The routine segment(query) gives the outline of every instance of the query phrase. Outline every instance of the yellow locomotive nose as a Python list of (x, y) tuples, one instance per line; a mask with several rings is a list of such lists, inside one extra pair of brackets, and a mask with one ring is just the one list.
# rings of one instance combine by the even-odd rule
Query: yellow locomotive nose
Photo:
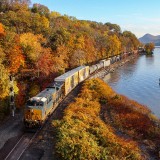
[(27, 109), (25, 112), (25, 119), (29, 119), (31, 121), (40, 121), (41, 119), (41, 114), (42, 116), (41, 110), (35, 109)]
[(41, 114), (41, 110), (35, 109), (26, 109), (25, 112), (24, 121), (26, 128), (32, 128), (36, 127), (36, 128), (41, 126), (42, 117), (41, 116), (42, 112)]

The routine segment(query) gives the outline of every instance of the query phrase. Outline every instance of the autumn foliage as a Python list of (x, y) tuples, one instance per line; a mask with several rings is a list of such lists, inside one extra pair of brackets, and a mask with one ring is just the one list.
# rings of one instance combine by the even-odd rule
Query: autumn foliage
[(21, 47), (17, 46), (13, 46), (13, 48), (11, 49), (9, 54), (8, 55), (9, 69), (11, 73), (16, 73), (19, 71), (17, 70), (21, 68), (19, 67), (24, 67), (25, 59), (25, 57), (22, 53)]
[(0, 22), (0, 38), (1, 38), (5, 36), (5, 31), (3, 26)]
[(148, 44), (144, 44), (146, 45), (144, 46), (146, 54), (152, 54), (155, 47), (154, 43), (146, 43)]
[(123, 138), (117, 135), (114, 130), (109, 124), (105, 124), (103, 120), (100, 118), (101, 104), (107, 103), (111, 98), (115, 96), (114, 91), (102, 81), (98, 79), (92, 79), (94, 80), (89, 80), (85, 82), (82, 88), (81, 92), (74, 102), (70, 104), (66, 110), (65, 110), (63, 119), (60, 121), (53, 121), (54, 126), (57, 128), (57, 142), (56, 147), (58, 156), (62, 159), (128, 159), (133, 159), (137, 160), (142, 158), (141, 156), (141, 152), (139, 148), (137, 143), (129, 139), (127, 141)]
[[(160, 134), (160, 128), (155, 124), (160, 122), (152, 117), (150, 110), (146, 107), (141, 105), (136, 102), (129, 99), (114, 92), (106, 83), (99, 79), (94, 79), (85, 81), (82, 87), (81, 92), (74, 102), (69, 105), (65, 110), (63, 119), (59, 121), (53, 121), (53, 125), (57, 130), (57, 138), (56, 148), (57, 156), (61, 159), (101, 159), (134, 159), (136, 160), (147, 159), (147, 154), (142, 151), (139, 145), (144, 140), (146, 142), (151, 143), (158, 147), (158, 143), (155, 142), (155, 140), (159, 140)], [(156, 146), (154, 151), (158, 153)], [(150, 147), (147, 145), (148, 149)]]
[(22, 107), (25, 103), (27, 94), (26, 93), (26, 89), (27, 85), (24, 83), (18, 83), (17, 85), (19, 89), (19, 94), (16, 95), (16, 101), (15, 101), (17, 109), (18, 108), (22, 108)]
[(128, 134), (133, 137), (137, 137), (142, 139), (149, 138), (147, 139), (158, 138), (160, 135), (160, 128), (159, 130), (156, 124), (160, 123), (154, 119), (150, 118), (152, 117), (151, 111), (147, 108), (146, 107), (141, 105), (134, 101), (130, 100), (129, 99), (121, 95), (117, 97), (111, 99), (108, 104), (110, 106), (106, 106), (110, 111), (112, 117), (113, 117), (115, 125), (119, 128), (124, 131)]
[[(121, 31), (120, 25), (108, 23), (104, 24), (96, 22), (81, 20), (79, 20), (74, 17), (63, 15), (57, 12), (51, 12), (46, 6), (39, 4), (34, 4), (30, 7), (30, 0), (20, 0), (12, 1), (4, 0), (0, 2), (0, 65), (2, 65), (3, 71), (7, 78), (11, 74), (15, 76), (18, 83), (22, 82), (29, 83), (33, 81), (39, 85), (40, 83), (40, 89), (52, 82), (55, 77), (65, 72), (66, 71), (81, 65), (88, 65), (93, 64), (100, 60), (122, 53), (125, 51), (131, 51), (137, 48), (139, 42), (135, 35), (130, 32), (126, 33)], [(3, 77), (0, 86), (2, 89), (2, 96), (0, 97), (0, 101), (9, 96), (9, 92), (8, 79)], [(32, 92), (32, 88), (26, 87), (26, 93)], [(20, 89), (16, 96), (18, 97), (23, 94)], [(126, 49), (125, 46), (129, 46)]]

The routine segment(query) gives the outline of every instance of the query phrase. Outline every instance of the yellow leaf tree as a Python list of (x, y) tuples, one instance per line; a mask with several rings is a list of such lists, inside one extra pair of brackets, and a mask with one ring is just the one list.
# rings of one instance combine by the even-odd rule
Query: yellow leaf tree
[(110, 35), (112, 36), (108, 36), (107, 41), (107, 51), (111, 57), (112, 56), (119, 54), (121, 50), (121, 43), (119, 39), (116, 35)]
[(38, 58), (39, 58), (42, 51), (42, 49), (41, 42), (42, 44), (45, 40), (42, 35), (35, 35), (32, 33), (23, 33), (25, 34), (21, 34), (20, 37), (20, 44), (24, 53), (27, 57), (29, 61), (34, 62), (36, 62)]

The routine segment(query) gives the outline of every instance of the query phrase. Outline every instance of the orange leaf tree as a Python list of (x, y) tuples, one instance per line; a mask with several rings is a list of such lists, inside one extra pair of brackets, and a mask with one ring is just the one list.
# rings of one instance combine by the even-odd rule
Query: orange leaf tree
[(0, 38), (1, 38), (5, 36), (5, 31), (3, 26), (0, 22)]
[(10, 50), (10, 54), (8, 54), (9, 67), (9, 71), (12, 73), (17, 73), (19, 68), (22, 66), (24, 66), (25, 60), (24, 55), (22, 53), (21, 47), (17, 46), (15, 46)]

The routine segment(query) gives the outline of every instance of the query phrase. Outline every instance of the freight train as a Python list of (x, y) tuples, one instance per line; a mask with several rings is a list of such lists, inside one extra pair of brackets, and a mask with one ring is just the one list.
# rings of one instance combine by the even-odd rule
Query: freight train
[(102, 60), (95, 64), (90, 66), (81, 66), (71, 70), (58, 77), (54, 79), (54, 82), (45, 89), (36, 95), (36, 96), (29, 99), (26, 104), (24, 112), (24, 124), (25, 128), (37, 128), (41, 127), (48, 117), (55, 109), (60, 101), (61, 100), (72, 90), (81, 82), (88, 78), (90, 75), (95, 73), (96, 71), (106, 67), (110, 67), (110, 64), (114, 63), (122, 58), (123, 58), (124, 54), (122, 55), (114, 56), (114, 57), (107, 59)]

